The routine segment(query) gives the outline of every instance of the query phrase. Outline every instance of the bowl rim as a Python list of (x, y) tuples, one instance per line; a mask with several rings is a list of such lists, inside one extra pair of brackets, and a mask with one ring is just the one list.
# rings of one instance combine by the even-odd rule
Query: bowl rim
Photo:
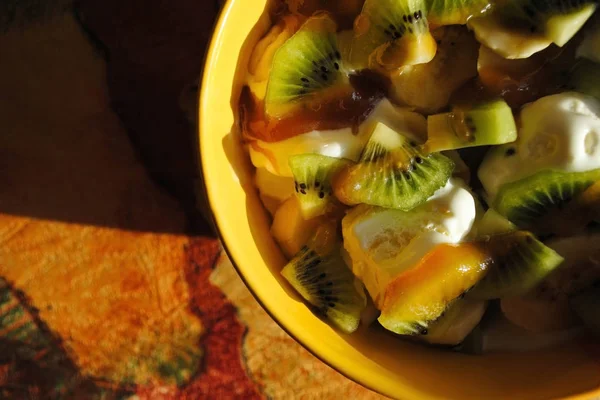
[[(217, 199), (208, 191), (205, 176), (205, 172), (208, 168), (206, 157), (202, 157), (205, 147), (201, 145), (203, 134), (208, 129), (203, 129), (208, 118), (203, 117), (209, 112), (208, 99), (209, 85), (201, 84), (198, 100), (198, 107), (199, 111), (196, 135), (197, 140), (196, 147), (198, 158), (198, 165), (201, 175), (199, 182), (202, 194), (205, 198), (208, 206), (208, 213), (213, 224), (213, 228), (219, 238), (222, 247), (241, 280), (261, 307), (278, 326), (300, 345), (319, 360), (353, 382), (383, 396), (393, 398), (417, 398), (412, 396), (416, 394), (424, 394), (420, 390), (402, 385), (396, 387), (393, 393), (386, 389), (385, 385), (378, 386), (367, 378), (361, 379), (359, 374), (353, 373), (351, 368), (347, 368), (339, 359), (326, 357), (320, 346), (313, 346), (294, 332), (298, 329), (294, 326), (288, 327), (282, 321), (267, 305), (268, 302), (262, 299), (260, 292), (245, 275), (235, 254), (236, 252), (229, 247), (223, 233), (220, 228), (219, 219), (214, 210)], [(204, 61), (202, 65), (201, 82), (207, 82), (214, 68), (212, 64), (219, 52), (228, 18), (234, 6), (238, 4), (238, 0), (226, 0), (220, 11), (208, 46), (204, 56)], [(574, 400), (590, 400), (596, 396), (600, 396), (600, 387), (591, 391), (575, 393), (562, 398)]]
[[(213, 200), (207, 189), (205, 180), (200, 178), (201, 192), (205, 197), (208, 208), (207, 212), (222, 247), (229, 259), (237, 274), (258, 304), (276, 324), (280, 328), (296, 342), (321, 362), (351, 381), (380, 395), (389, 398), (389, 394), (385, 393), (374, 386), (361, 381), (353, 374), (346, 372), (344, 368), (336, 363), (326, 359), (323, 355), (312, 346), (302, 340), (290, 329), (270, 310), (241, 270), (232, 251), (228, 246), (219, 226), (217, 217), (213, 210)], [(230, 11), (234, 5), (234, 0), (226, 0), (220, 10), (213, 27), (213, 32), (203, 60), (201, 75), (201, 82), (205, 82), (211, 73), (210, 60), (212, 60), (221, 41), (221, 35)], [(202, 137), (203, 113), (203, 105), (206, 104), (207, 90), (202, 84), (198, 96), (199, 115), (197, 126), (197, 141), (196, 146), (198, 158), (198, 166), (203, 179), (206, 168), (202, 156), (202, 148), (201, 143)]]

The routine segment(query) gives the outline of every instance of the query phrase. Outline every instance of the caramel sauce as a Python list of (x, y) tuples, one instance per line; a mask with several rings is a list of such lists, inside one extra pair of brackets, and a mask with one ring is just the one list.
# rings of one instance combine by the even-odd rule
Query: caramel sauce
[(273, 118), (265, 113), (264, 103), (253, 95), (248, 87), (243, 87), (239, 103), (240, 127), (245, 139), (251, 141), (257, 139), (267, 142), (275, 142), (287, 139), (314, 130), (331, 130), (352, 127), (355, 132), (359, 126), (371, 113), (377, 104), (387, 93), (391, 82), (386, 78), (373, 72), (365, 70), (349, 77), (351, 87), (344, 94), (331, 98), (324, 96), (321, 103), (307, 103), (299, 105), (296, 110), (281, 118)]
[(451, 104), (458, 109), (468, 109), (474, 104), (481, 103), (496, 98), (498, 95), (494, 93), (494, 90), (490, 90), (487, 86), (483, 84), (478, 75), (465, 83), (456, 90), (453, 93), (448, 103)]
[(520, 60), (509, 60), (506, 65), (493, 65), (479, 69), (479, 78), (488, 95), (501, 96), (513, 108), (517, 109), (527, 103), (532, 102), (542, 97), (558, 93), (567, 89), (566, 82), (570, 70), (574, 63), (576, 50), (582, 37), (578, 36), (574, 38), (561, 48), (554, 45), (526, 59)]

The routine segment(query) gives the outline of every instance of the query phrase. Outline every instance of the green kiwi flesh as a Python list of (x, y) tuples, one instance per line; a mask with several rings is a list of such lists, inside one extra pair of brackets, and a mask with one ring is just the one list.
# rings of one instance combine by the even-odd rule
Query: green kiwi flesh
[(569, 83), (568, 82), (569, 89), (592, 96), (599, 100), (600, 100), (600, 64), (584, 59), (578, 61), (570, 72)]
[(500, 188), (493, 205), (496, 210), (520, 227), (535, 231), (535, 223), (551, 210), (559, 208), (596, 182), (600, 180), (600, 169), (583, 172), (543, 171), (518, 181), (505, 184)]
[(538, 298), (548, 300), (564, 297), (570, 297), (576, 295), (586, 288), (593, 282), (600, 281), (600, 234), (587, 234), (564, 238), (559, 238), (551, 239), (546, 242), (547, 246), (551, 248), (563, 257), (565, 261), (531, 292)]
[(428, 151), (432, 152), (487, 145), (498, 145), (512, 142), (517, 139), (517, 129), (511, 109), (504, 100), (494, 100), (468, 107), (459, 107), (448, 113), (432, 115), (428, 117), (428, 140), (425, 146)]
[(474, 287), (467, 295), (471, 298), (485, 300), (522, 295), (528, 292), (542, 281), (565, 260), (556, 252), (543, 244), (533, 234), (523, 231), (517, 231), (504, 234), (495, 235), (482, 242), (482, 245), (491, 256), (492, 262), (485, 277), (480, 281)]
[(267, 86), (265, 98), (265, 110), (268, 115), (278, 117), (289, 112), (300, 104), (305, 104), (314, 101), (320, 102), (327, 91), (337, 87), (344, 87), (347, 83), (347, 77), (342, 69), (340, 52), (337, 45), (336, 24), (326, 13), (308, 19), (297, 32), (278, 49), (274, 56)]
[(467, 1), (455, 0), (425, 0), (427, 11), (428, 9), (428, 19), (431, 24), (436, 26), (451, 25), (464, 25), (470, 17), (480, 15), (490, 8), (490, 2), (487, 0), (471, 0)]
[(504, 314), (511, 322), (528, 330), (536, 332), (544, 332), (568, 329), (581, 324), (581, 321), (572, 308), (569, 299), (578, 295), (588, 288), (592, 282), (600, 281), (600, 234), (589, 234), (563, 238), (550, 239), (545, 244), (562, 256), (565, 260), (559, 267), (554, 270), (541, 282), (525, 295), (501, 299), (501, 307)]
[(340, 159), (316, 154), (302, 154), (293, 156), (289, 158), (289, 164), (294, 177), (294, 181), (296, 195), (299, 201), (301, 212), (304, 219), (309, 219), (317, 217), (326, 213), (329, 207), (335, 199), (332, 195), (332, 190), (331, 181), (333, 176), (343, 167), (349, 164), (349, 160)]
[(522, 23), (532, 33), (541, 33), (557, 45), (562, 46), (574, 36), (591, 16), (596, 9), (596, 5), (593, 1), (583, 0), (509, 0), (506, 4), (499, 8), (504, 17), (517, 23)]
[(379, 123), (375, 128), (371, 137), (362, 153), (358, 163), (343, 169), (334, 180), (334, 190), (337, 198), (342, 202), (349, 205), (353, 205), (361, 203), (406, 211), (410, 210), (425, 202), (437, 190), (446, 185), (454, 169), (454, 163), (447, 157), (439, 153), (426, 154), (407, 138), (383, 124)]
[(493, 209), (489, 208), (485, 213), (481, 219), (477, 223), (475, 227), (477, 236), (487, 236), (511, 232), (519, 229), (512, 223)]
[(357, 329), (360, 322), (362, 312), (366, 306), (366, 295), (360, 292), (355, 283), (355, 277), (346, 265), (340, 253), (339, 248), (324, 256), (312, 249), (309, 242), (284, 268), (281, 273), (297, 292), (321, 314), (327, 317), (336, 327), (347, 333), (352, 333)]
[(427, 327), (427, 332), (423, 334), (419, 337), (425, 341), (432, 344), (449, 345), (458, 345), (464, 341), (467, 336), (471, 333), (481, 320), (486, 310), (487, 303), (483, 301), (475, 301), (463, 298), (459, 298), (452, 302), (441, 316)]
[(597, 281), (588, 288), (570, 298), (570, 304), (575, 313), (580, 317), (586, 327), (596, 334), (600, 336), (600, 281)]
[(389, 69), (395, 69), (405, 65), (411, 65), (429, 62), (435, 56), (436, 44), (429, 31), (424, 1), (420, 0), (366, 0), (361, 13), (356, 19), (354, 29), (355, 35), (351, 49), (350, 60), (353, 65), (360, 65), (364, 67), (383, 67)]

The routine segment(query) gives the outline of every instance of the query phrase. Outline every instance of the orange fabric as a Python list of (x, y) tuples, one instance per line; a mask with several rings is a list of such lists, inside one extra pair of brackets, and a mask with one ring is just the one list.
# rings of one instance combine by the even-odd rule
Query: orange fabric
[(1, 14), (8, 11), (0, 5), (0, 297), (0, 398), (30, 399), (45, 398), (119, 398), (136, 393), (141, 399), (254, 398), (368, 398), (374, 395), (336, 373), (306, 352), (274, 324), (246, 290), (197, 210), (196, 189), (198, 182), (194, 146), (195, 80), (199, 73), (218, 3), (198, 1), (168, 2), (81, 1), (75, 14), (67, 0), (51, 0), (44, 8), (34, 0), (13, 3), (23, 8), (8, 19)]

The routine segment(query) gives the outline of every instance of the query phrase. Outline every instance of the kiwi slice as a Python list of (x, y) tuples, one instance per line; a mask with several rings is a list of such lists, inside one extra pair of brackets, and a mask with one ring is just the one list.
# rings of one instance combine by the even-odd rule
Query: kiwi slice
[(505, 233), (517, 230), (518, 228), (512, 223), (493, 209), (490, 208), (486, 211), (481, 220), (479, 220), (474, 228), (478, 236), (494, 235), (499, 234)]
[(561, 208), (572, 199), (583, 192), (600, 179), (600, 169), (582, 172), (543, 171), (523, 179), (502, 185), (494, 201), (494, 208), (500, 213), (520, 227), (536, 231), (536, 222), (553, 210)]
[(523, 231), (517, 231), (504, 234), (494, 235), (488, 241), (480, 242), (493, 260), (489, 266), (487, 275), (468, 293), (470, 298), (485, 300), (522, 295), (529, 291), (543, 280), (564, 261), (563, 257), (539, 241), (533, 234)]
[(510, 59), (522, 59), (530, 56), (545, 49), (552, 43), (562, 47), (577, 33), (593, 13), (596, 7), (595, 0), (509, 0), (495, 6), (493, 11), (482, 16), (469, 19), (468, 24), (473, 31), (478, 41), (503, 57)]
[(328, 211), (328, 207), (336, 200), (332, 195), (331, 179), (339, 170), (350, 163), (350, 161), (316, 154), (302, 154), (293, 156), (289, 158), (289, 164), (293, 174), (295, 182), (295, 191), (299, 201), (303, 218), (308, 219), (314, 218), (324, 214)]
[(589, 329), (598, 335), (600, 335), (600, 280), (598, 280), (587, 289), (574, 296), (570, 300), (570, 305), (575, 312)]
[(382, 123), (378, 123), (375, 127), (370, 139), (362, 153), (358, 163), (342, 169), (334, 181), (334, 191), (337, 198), (342, 202), (349, 205), (353, 205), (361, 203), (389, 208), (393, 208), (408, 211), (423, 203), (439, 189), (447, 183), (454, 169), (454, 163), (447, 157), (439, 153), (427, 154), (420, 150), (414, 142), (398, 133)]
[(563, 330), (581, 324), (581, 320), (572, 309), (569, 299), (578, 295), (588, 288), (592, 282), (600, 281), (600, 235), (583, 235), (567, 238), (549, 240), (546, 244), (566, 260), (541, 282), (525, 295), (505, 298), (501, 299), (501, 307), (504, 314), (511, 322), (528, 330), (536, 332), (543, 332)]
[(429, 31), (425, 6), (423, 0), (366, 0), (361, 13), (357, 18), (354, 25), (355, 35), (351, 50), (350, 58), (352, 65), (360, 65), (364, 67), (382, 67), (388, 69), (395, 69), (405, 65), (411, 65), (429, 62), (434, 57), (436, 50), (436, 43)]
[(570, 72), (569, 82), (568, 85), (569, 89), (592, 96), (599, 100), (600, 100), (600, 64), (584, 59), (580, 59), (574, 66)]
[(540, 220), (536, 223), (536, 230), (543, 233), (553, 234), (565, 237), (579, 234), (593, 228), (594, 221), (600, 221), (600, 181), (597, 181), (567, 203), (564, 207), (558, 208), (546, 214), (544, 218)]
[(300, 105), (313, 106), (323, 102), (324, 98), (333, 97), (349, 89), (348, 80), (341, 64), (341, 55), (337, 45), (336, 24), (328, 14), (320, 14), (308, 19), (293, 36), (286, 41), (275, 53), (265, 95), (265, 110), (268, 115), (278, 117), (288, 113)]
[(380, 315), (378, 320), (382, 326), (391, 331), (403, 335), (420, 335), (427, 334), (430, 326), (443, 315), (446, 310), (480, 280), (485, 274), (490, 260), (488, 256), (479, 246), (469, 243), (464, 243), (458, 245), (440, 244), (432, 250), (414, 267), (401, 274), (388, 285), (386, 289)]
[(483, 301), (475, 301), (467, 299), (456, 299), (440, 317), (429, 325), (426, 333), (421, 336), (422, 340), (432, 344), (450, 345), (455, 346), (461, 344), (479, 323), (484, 315), (487, 306), (487, 302)]
[(451, 25), (464, 25), (470, 17), (479, 15), (491, 8), (490, 1), (486, 0), (472, 0), (468, 1), (454, 0), (425, 0), (427, 11), (428, 9), (428, 19), (431, 24), (436, 26)]
[(531, 33), (539, 32), (556, 44), (561, 47), (569, 41), (581, 28), (594, 12), (596, 8), (596, 2), (585, 0), (510, 0), (499, 8), (501, 14), (503, 14), (507, 20), (511, 20), (517, 23), (521, 23), (528, 27)]
[(536, 32), (532, 33), (525, 23), (512, 23), (504, 21), (497, 13), (490, 13), (479, 17), (471, 18), (468, 22), (468, 26), (473, 32), (478, 42), (500, 56), (505, 59), (526, 59), (550, 46), (553, 42), (541, 33)]
[(426, 150), (431, 152), (487, 145), (495, 145), (513, 142), (517, 139), (517, 129), (511, 109), (504, 100), (494, 100), (467, 107), (455, 107), (451, 112), (428, 116), (428, 140), (425, 146)]
[(335, 223), (321, 225), (315, 235), (283, 269), (281, 273), (301, 296), (314, 307), (317, 312), (325, 316), (338, 328), (347, 333), (353, 333), (358, 327), (362, 313), (366, 306), (366, 298), (362, 285), (358, 284), (354, 276), (345, 263), (341, 254), (339, 242), (335, 238)]

